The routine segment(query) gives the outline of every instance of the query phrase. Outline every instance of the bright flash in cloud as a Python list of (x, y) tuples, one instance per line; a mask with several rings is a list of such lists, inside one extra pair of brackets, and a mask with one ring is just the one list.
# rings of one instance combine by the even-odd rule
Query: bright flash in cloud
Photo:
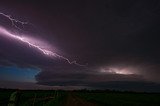
[(111, 74), (119, 74), (126, 75), (135, 74), (132, 72), (133, 71), (127, 68), (117, 69), (119, 68), (101, 68), (100, 72), (103, 73), (104, 73), (108, 74), (106, 73)]

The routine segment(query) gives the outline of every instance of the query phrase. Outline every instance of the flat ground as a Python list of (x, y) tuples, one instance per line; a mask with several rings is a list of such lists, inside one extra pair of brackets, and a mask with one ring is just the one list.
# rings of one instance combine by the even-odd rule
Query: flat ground
[(67, 99), (65, 105), (66, 106), (98, 106), (94, 103), (92, 103), (82, 99), (78, 97), (73, 93), (69, 93), (71, 94), (68, 94)]
[[(21, 90), (19, 96), (17, 95), (19, 94), (16, 95), (18, 99), (13, 103), (16, 103), (16, 106), (160, 106), (160, 93), (145, 93), (127, 92), (107, 91), (90, 91), (86, 90), (76, 91), (66, 91), (58, 90), (60, 91), (48, 90), (34, 90), (36, 91), (28, 90)], [(17, 90), (0, 90), (0, 106), (7, 106), (11, 97), (13, 97), (11, 95)]]

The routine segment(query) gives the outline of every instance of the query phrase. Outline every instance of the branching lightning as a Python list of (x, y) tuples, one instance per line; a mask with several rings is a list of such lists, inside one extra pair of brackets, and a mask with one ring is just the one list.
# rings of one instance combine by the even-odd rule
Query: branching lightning
[[(80, 66), (85, 66), (87, 65), (83, 65), (78, 63), (74, 60), (75, 61), (71, 61), (67, 58), (52, 51), (45, 49), (40, 46), (35, 44), (32, 42), (31, 42), (23, 37), (24, 36), (20, 36), (13, 34), (6, 29), (2, 27), (0, 27), (0, 33), (8, 36), (9, 37), (14, 38), (14, 39), (22, 42), (29, 45), (29, 46), (34, 48), (38, 50), (44, 54), (44, 55), (53, 57), (57, 57), (66, 61), (70, 64), (74, 64)], [(26, 24), (28, 24), (28, 22), (25, 22), (17, 20), (13, 18), (9, 15), (3, 14), (5, 13), (0, 12), (0, 16), (1, 15), (7, 18), (11, 21), (12, 25), (17, 28), (20, 29), (15, 23), (19, 23), (23, 25)]]
[(21, 30), (21, 28), (16, 25), (16, 23), (20, 23), (22, 26), (30, 23), (26, 22), (25, 22), (18, 20), (17, 20), (13, 18), (9, 15), (5, 14), (1, 12), (0, 11), (0, 15), (1, 15), (9, 19), (14, 27)]

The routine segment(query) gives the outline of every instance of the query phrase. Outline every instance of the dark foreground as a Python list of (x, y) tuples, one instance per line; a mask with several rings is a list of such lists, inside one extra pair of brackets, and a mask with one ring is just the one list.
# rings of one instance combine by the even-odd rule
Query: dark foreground
[(0, 106), (160, 106), (160, 93), (143, 93), (127, 92), (107, 91), (89, 91), (87, 90), (75, 91), (49, 90), (35, 90), (37, 91), (29, 90), (0, 90)]

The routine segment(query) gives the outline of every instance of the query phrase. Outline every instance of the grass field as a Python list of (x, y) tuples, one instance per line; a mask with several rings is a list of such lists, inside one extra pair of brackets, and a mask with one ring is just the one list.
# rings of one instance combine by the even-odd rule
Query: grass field
[(156, 93), (140, 93), (124, 92), (81, 92), (76, 94), (78, 95), (76, 96), (80, 96), (79, 97), (84, 99), (85, 100), (96, 103), (100, 105), (115, 106), (160, 106), (160, 94)]
[[(37, 91), (29, 90), (22, 90), (17, 92), (19, 93), (14, 93), (17, 91), (15, 90), (0, 90), (0, 106), (7, 106), (9, 103), (10, 105), (8, 106), (13, 106), (11, 104), (15, 104), (15, 106), (160, 106), (160, 94), (158, 93), (142, 93), (128, 92), (124, 92), (106, 91), (90, 91), (86, 90), (78, 91), (74, 91), (48, 90), (35, 90)], [(11, 96), (11, 95), (16, 97), (15, 101), (13, 102), (10, 101), (12, 97)]]

